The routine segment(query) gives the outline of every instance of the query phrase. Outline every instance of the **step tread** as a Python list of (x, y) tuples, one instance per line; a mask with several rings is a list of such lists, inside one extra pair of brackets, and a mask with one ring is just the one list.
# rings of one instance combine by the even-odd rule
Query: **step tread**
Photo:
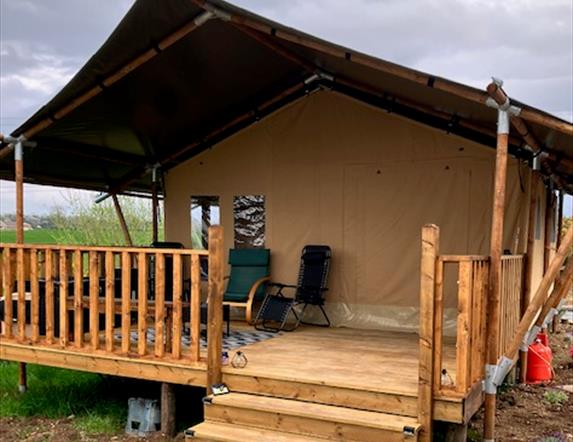
[(291, 399), (287, 399), (232, 392), (228, 394), (211, 397), (212, 403), (216, 405), (291, 415), (321, 420), (386, 430), (402, 432), (405, 426), (413, 427), (416, 432), (421, 427), (416, 418), (378, 412), (307, 402)]
[(308, 437), (296, 434), (279, 432), (270, 430), (266, 430), (216, 422), (204, 422), (192, 427), (194, 434), (193, 438), (205, 438), (209, 440), (220, 442), (225, 441), (248, 442), (258, 441), (287, 442), (312, 442), (317, 440), (328, 440), (315, 437)]

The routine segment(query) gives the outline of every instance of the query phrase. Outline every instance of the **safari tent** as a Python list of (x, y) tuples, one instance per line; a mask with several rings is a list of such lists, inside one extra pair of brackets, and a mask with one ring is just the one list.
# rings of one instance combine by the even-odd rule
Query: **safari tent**
[[(448, 422), (460, 433), (486, 397), (487, 410), (495, 409), (495, 384), (487, 375), (487, 366), (505, 374), (518, 361), (516, 342), (561, 298), (570, 270), (560, 269), (571, 249), (571, 232), (559, 243), (563, 195), (573, 193), (573, 125), (507, 96), (499, 79), (480, 90), (341, 47), (255, 15), (221, 0), (138, 0), (105, 43), (59, 93), (11, 135), (5, 137), (0, 156), (0, 178), (16, 180), (22, 221), (22, 182), (96, 190), (114, 199), (122, 222), (118, 194), (147, 195), (154, 199), (153, 219), (157, 221), (157, 199), (164, 198), (165, 241), (183, 244), (183, 249), (2, 244), (4, 300), (15, 295), (6, 308), (0, 358), (163, 381), (166, 389), (177, 383), (208, 387), (224, 381), (232, 392), (205, 400), (206, 422), (189, 431), (189, 437), (201, 440), (248, 440), (258, 431), (266, 437), (320, 437), (338, 440), (432, 440), (432, 421)], [(250, 359), (247, 368), (220, 367), (224, 342), (221, 305), (230, 248), (270, 248), (272, 281), (295, 283), (302, 248), (311, 243), (331, 246), (332, 258), (325, 306), (332, 328), (305, 327), (240, 347)], [(208, 298), (208, 339), (202, 348), (199, 333), (199, 306)], [(153, 258), (155, 300), (147, 298), (148, 256)], [(192, 228), (211, 231), (204, 244), (193, 244)], [(189, 300), (177, 280), (183, 275), (191, 280)], [(201, 261), (208, 261), (208, 282), (200, 282)], [(443, 369), (453, 378), (453, 385), (443, 384)], [(76, 285), (49, 285), (72, 278)], [(155, 332), (155, 343), (147, 343), (148, 330)], [(247, 231), (257, 212), (255, 233)], [(40, 314), (46, 315), (44, 329), (39, 328)], [(493, 440), (491, 412), (487, 431)], [(131, 272), (135, 271), (139, 282), (136, 290)], [(250, 331), (248, 323), (231, 326)], [(163, 408), (173, 407), (165, 394)], [(120, 284), (119, 295), (109, 288)]]

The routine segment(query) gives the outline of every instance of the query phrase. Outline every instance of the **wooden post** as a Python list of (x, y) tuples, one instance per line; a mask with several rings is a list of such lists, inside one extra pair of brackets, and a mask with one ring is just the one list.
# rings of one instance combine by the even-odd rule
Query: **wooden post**
[(544, 222), (544, 254), (543, 271), (546, 272), (551, 258), (551, 233), (554, 227), (553, 223), (554, 209), (554, 192), (547, 188), (546, 193), (546, 200)]
[(192, 361), (199, 361), (200, 357), (200, 327), (201, 291), (201, 280), (200, 259), (198, 255), (194, 254), (191, 257), (191, 269), (190, 273), (191, 277), (191, 288), (190, 311), (190, 333), (191, 343), (190, 356)]
[[(531, 295), (531, 283), (533, 268), (533, 258), (535, 238), (536, 222), (538, 188), (540, 181), (540, 176), (538, 172), (532, 170), (529, 186), (529, 194), (530, 200), (528, 218), (527, 243), (526, 254), (524, 263), (525, 267), (523, 284), (524, 282), (520, 306), (520, 316), (522, 316), (527, 309)], [(527, 369), (527, 352), (520, 351), (519, 359), (520, 363), (519, 382), (525, 384)]]
[(427, 442), (432, 440), (433, 402), (433, 388), (434, 376), (433, 372), (434, 362), (434, 310), (435, 282), (437, 259), (439, 252), (439, 228), (435, 225), (425, 225), (422, 230), (420, 289), (420, 315), (419, 338), (419, 365), (418, 382), (419, 386), (418, 403), (418, 419), (422, 427), (418, 440)]
[[(557, 308), (562, 299), (567, 292), (568, 286), (573, 279), (573, 257), (570, 257), (559, 279), (555, 282), (552, 293), (545, 303), (536, 321), (535, 326), (542, 327), (545, 319), (548, 314), (553, 308)], [(555, 314), (554, 318), (558, 316)]]
[(159, 214), (158, 213), (159, 209), (158, 202), (158, 194), (157, 175), (157, 171), (155, 167), (152, 171), (152, 185), (151, 189), (152, 193), (152, 241), (157, 242), (159, 237), (158, 236), (158, 218)]
[[(495, 174), (490, 244), (490, 270), (488, 304), (486, 366), (496, 367), (499, 353), (500, 307), (501, 285), (501, 259), (503, 247), (503, 236), (505, 201), (508, 149), (509, 123), (509, 113), (501, 108), (498, 111), (498, 131), (496, 151)], [(493, 441), (495, 429), (496, 394), (496, 388), (490, 389), (486, 388), (485, 398), (484, 441)], [(488, 371), (486, 368), (486, 378)]]
[(213, 226), (209, 228), (209, 245), (208, 249), (209, 253), (208, 274), (208, 335), (207, 339), (208, 355), (207, 380), (207, 391), (209, 395), (212, 391), (212, 386), (221, 382), (222, 378), (222, 357), (223, 309), (222, 305), (223, 291), (223, 270), (224, 262), (223, 239), (223, 227), (219, 226)]
[[(23, 194), (24, 190), (23, 185), (23, 143), (19, 140), (14, 147), (15, 173), (16, 197), (16, 241), (19, 245), (24, 243), (24, 207)], [(25, 393), (27, 390), (27, 381), (26, 364), (21, 362), (19, 364), (19, 389), (20, 393)], [(23, 290), (20, 289), (21, 281), (18, 282), (19, 291), (23, 294)], [(8, 293), (6, 299), (11, 299), (11, 293)], [(18, 318), (19, 321), (24, 319), (24, 327), (25, 325), (25, 318)], [(18, 264), (23, 266), (24, 262), (18, 262)]]
[[(561, 233), (563, 226), (563, 213), (564, 195), (564, 191), (559, 191), (558, 198), (558, 206), (557, 219), (556, 230), (557, 228), (556, 235), (556, 248), (558, 249), (560, 245), (561, 241)], [(558, 315), (555, 315), (551, 323), (551, 332), (554, 333), (556, 332), (559, 324), (559, 319)]]
[(133, 245), (132, 241), (127, 224), (125, 220), (123, 212), (117, 196), (116, 194), (112, 194), (112, 197), (115, 208), (120, 224), (126, 243), (129, 247)]
[(175, 389), (174, 384), (165, 383), (161, 383), (161, 432), (167, 437), (171, 438), (175, 435), (176, 425), (176, 412)]

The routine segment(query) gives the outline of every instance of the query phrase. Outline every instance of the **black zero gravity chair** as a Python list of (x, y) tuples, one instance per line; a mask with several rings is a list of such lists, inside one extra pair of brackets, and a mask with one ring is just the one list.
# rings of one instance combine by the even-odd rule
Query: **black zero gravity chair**
[[(265, 297), (255, 320), (255, 326), (257, 330), (277, 332), (281, 330), (292, 331), (297, 328), (300, 323), (325, 327), (330, 327), (330, 321), (324, 309), (324, 293), (328, 290), (326, 286), (330, 266), (331, 250), (329, 246), (319, 245), (308, 245), (303, 247), (297, 285), (290, 285), (278, 283), (269, 283), (270, 291)], [(308, 305), (319, 307), (326, 322), (322, 324), (307, 323), (303, 321), (305, 311)], [(283, 290), (288, 288), (295, 289), (294, 298), (285, 297)], [(291, 312), (296, 322), (290, 327), (286, 327), (287, 321)], [(302, 309), (298, 314), (296, 310), (302, 305)]]

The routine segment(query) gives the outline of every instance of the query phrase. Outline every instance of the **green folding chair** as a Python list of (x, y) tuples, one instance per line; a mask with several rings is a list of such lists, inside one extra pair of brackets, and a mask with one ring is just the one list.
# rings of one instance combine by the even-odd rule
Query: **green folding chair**
[(231, 269), (226, 290), (223, 299), (223, 304), (232, 307), (241, 308), (245, 308), (245, 318), (247, 323), (252, 323), (253, 313), (252, 312), (254, 301), (264, 299), (266, 284), (270, 279), (270, 249), (231, 249), (229, 253), (229, 264)]

